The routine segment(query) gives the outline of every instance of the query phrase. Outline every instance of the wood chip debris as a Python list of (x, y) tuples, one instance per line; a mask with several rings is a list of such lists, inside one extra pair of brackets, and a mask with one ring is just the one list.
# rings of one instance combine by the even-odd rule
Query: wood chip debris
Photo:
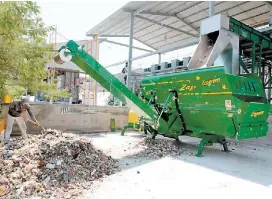
[(0, 161), (0, 198), (11, 199), (16, 198), (30, 198), (34, 197), (41, 198), (80, 198), (83, 189), (88, 189), (94, 180), (101, 180), (104, 176), (112, 174), (117, 170), (117, 160), (105, 155), (102, 151), (95, 149), (90, 140), (72, 134), (68, 134), (55, 130), (47, 130), (47, 133), (42, 135), (29, 135), (25, 141), (20, 137), (12, 138), (11, 146), (8, 151), (3, 148), (0, 149), (1, 154)]
[(173, 157), (178, 156), (184, 153), (185, 152), (185, 148), (181, 148), (180, 143), (172, 139), (153, 139), (149, 137), (147, 137), (143, 139), (136, 145), (136, 147), (141, 149), (140, 152), (137, 153), (132, 156), (137, 157), (146, 157), (150, 158), (157, 159), (168, 156)]

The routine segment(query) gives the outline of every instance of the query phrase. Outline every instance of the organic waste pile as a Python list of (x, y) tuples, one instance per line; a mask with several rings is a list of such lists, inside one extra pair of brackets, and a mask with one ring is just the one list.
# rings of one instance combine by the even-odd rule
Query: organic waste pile
[(104, 175), (109, 175), (115, 172), (117, 167), (116, 164), (117, 161), (104, 154), (99, 150), (95, 149), (90, 140), (84, 139), (72, 134), (65, 134), (55, 130), (50, 130), (45, 134), (28, 136), (28, 140), (23, 140), (19, 137), (13, 139), (11, 146), (8, 151), (1, 148), (0, 169), (0, 198), (10, 199), (17, 198), (19, 199), (35, 197), (43, 199), (60, 198), (78, 198), (83, 189), (88, 189), (93, 180), (101, 179)]
[(178, 142), (168, 139), (153, 139), (149, 137), (147, 137), (142, 140), (136, 145), (137, 147), (138, 148), (143, 149), (138, 153), (133, 156), (140, 157), (147, 157), (156, 159), (161, 158), (167, 156), (172, 156), (172, 157), (181, 155), (185, 150), (180, 147)]

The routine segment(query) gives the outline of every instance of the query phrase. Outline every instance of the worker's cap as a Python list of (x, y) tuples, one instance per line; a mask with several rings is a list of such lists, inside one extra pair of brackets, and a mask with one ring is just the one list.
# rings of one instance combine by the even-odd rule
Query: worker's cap
[(22, 104), (28, 106), (29, 106), (29, 99), (26, 97), (22, 97), (21, 100)]

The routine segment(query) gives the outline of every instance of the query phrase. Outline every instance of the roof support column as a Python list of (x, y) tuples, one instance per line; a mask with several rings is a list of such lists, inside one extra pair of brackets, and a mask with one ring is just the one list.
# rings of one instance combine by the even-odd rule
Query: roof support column
[[(271, 27), (272, 25), (272, 7), (270, 4), (269, 9), (270, 13), (269, 14), (269, 27)], [(268, 85), (267, 98), (270, 99), (271, 97), (271, 85), (272, 87), (271, 81), (269, 81)], [(270, 80), (271, 77), (271, 69), (269, 66), (268, 71), (268, 78), (266, 79)], [(270, 36), (271, 38), (272, 34), (271, 32)], [(271, 104), (271, 101), (270, 102)]]
[(159, 53), (158, 56), (158, 64), (161, 64), (161, 53)]
[[(94, 38), (95, 42), (95, 48), (96, 46), (95, 53), (95, 58), (98, 62), (99, 58), (99, 39), (97, 34)], [(97, 96), (98, 92), (97, 94), (98, 90), (98, 85), (97, 81), (95, 81), (93, 97), (94, 98), (94, 102), (93, 102), (95, 106), (97, 106), (97, 102), (98, 94)]]
[(133, 37), (134, 21), (134, 12), (131, 12), (130, 30), (129, 41), (129, 50), (128, 63), (127, 78), (127, 87), (130, 87), (131, 83), (131, 78), (132, 62), (132, 58), (133, 42)]
[(209, 17), (212, 17), (214, 14), (214, 1), (209, 1)]
[[(270, 13), (269, 14), (269, 27), (271, 27), (272, 25), (272, 6), (270, 6), (269, 9)], [(272, 32), (271, 34), (270, 37), (272, 34)]]

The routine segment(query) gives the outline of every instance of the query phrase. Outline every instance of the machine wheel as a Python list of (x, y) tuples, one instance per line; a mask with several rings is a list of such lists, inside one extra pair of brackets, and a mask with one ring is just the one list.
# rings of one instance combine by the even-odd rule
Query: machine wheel
[(64, 53), (69, 52), (71, 52), (67, 49), (62, 49), (54, 59), (54, 61), (58, 64), (63, 64), (65, 62), (71, 61), (72, 57), (72, 56), (71, 54), (67, 55)]
[(145, 128), (144, 130), (144, 134), (146, 134), (147, 136), (148, 132)]
[(155, 139), (156, 135), (157, 137), (158, 132), (154, 130), (152, 134), (152, 137), (150, 138)]
[(223, 145), (224, 152), (229, 153), (230, 151), (229, 152), (228, 148), (226, 140), (225, 143), (224, 141), (222, 145)]
[(151, 132), (148, 130), (150, 130), (148, 125), (145, 121), (143, 127), (144, 131), (144, 135), (145, 133), (147, 136), (148, 132)]
[(222, 140), (218, 142), (221, 144), (222, 144), (224, 150), (223, 151), (227, 153), (231, 151), (228, 150), (227, 141), (226, 140)]

